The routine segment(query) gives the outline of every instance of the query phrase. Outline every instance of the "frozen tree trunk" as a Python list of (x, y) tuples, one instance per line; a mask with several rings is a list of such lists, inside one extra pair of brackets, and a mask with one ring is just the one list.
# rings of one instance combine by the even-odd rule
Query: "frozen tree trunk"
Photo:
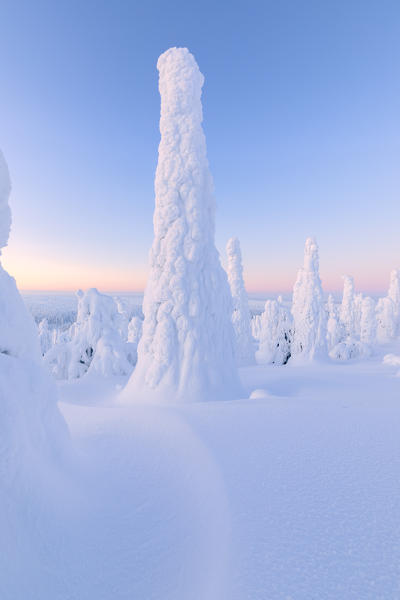
[(397, 326), (395, 310), (395, 305), (391, 298), (387, 297), (379, 298), (376, 308), (377, 332), (377, 338), (380, 343), (386, 343), (391, 341), (396, 337), (397, 331)]
[(205, 137), (202, 128), (201, 91), (204, 79), (192, 55), (184, 48), (171, 48), (159, 57), (158, 63), (161, 110), (160, 128), (161, 137), (155, 183), (154, 239), (150, 257), (150, 272), (143, 305), (144, 316), (143, 333), (138, 348), (138, 364), (122, 395), (124, 400), (151, 399), (158, 401), (181, 402), (236, 398), (241, 395), (234, 350), (234, 333), (231, 320), (232, 302), (226, 274), (222, 268), (214, 241), (214, 218), (215, 206), (212, 181), (207, 159)]
[(247, 294), (245, 288), (243, 276), (242, 258), (240, 244), (238, 238), (232, 238), (228, 241), (226, 249), (228, 260), (228, 264), (227, 273), (233, 301), (233, 308), (232, 319), (236, 341), (236, 353), (238, 364), (243, 365), (253, 364), (255, 361), (255, 355), (251, 330), (251, 319)]
[(326, 338), (326, 312), (324, 306), (323, 294), (319, 271), (318, 245), (313, 238), (308, 238), (305, 243), (304, 266), (299, 270), (293, 293), (292, 313), (294, 322), (294, 328), (293, 341), (291, 347), (293, 357), (297, 360), (309, 361), (316, 357), (321, 357), (327, 355)]
[(355, 309), (354, 286), (354, 282), (353, 277), (346, 275), (343, 276), (344, 282), (343, 297), (340, 312), (340, 321), (342, 325), (345, 338), (346, 337), (353, 338), (356, 332), (355, 321)]

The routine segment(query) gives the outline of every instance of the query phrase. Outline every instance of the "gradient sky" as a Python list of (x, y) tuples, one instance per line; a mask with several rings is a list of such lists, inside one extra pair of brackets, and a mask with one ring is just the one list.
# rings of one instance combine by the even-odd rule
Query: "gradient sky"
[(400, 267), (400, 5), (398, 1), (353, 1), (204, 1), (1, 0), (0, 9), (0, 145), (8, 162), (13, 182), (12, 199), (13, 229), (3, 262), (21, 289), (72, 289), (95, 286), (102, 290), (142, 290), (146, 280), (148, 251), (152, 241), (153, 183), (157, 158), (159, 109), (157, 57), (170, 46), (188, 46), (205, 76), (203, 98), (205, 131), (217, 198), (217, 245), (223, 256), (227, 239), (234, 234), (241, 239), (248, 290), (285, 292), (292, 287), (302, 256), (305, 237), (315, 235), (320, 245), (321, 274), (325, 289), (340, 289), (342, 273), (354, 274), (358, 289), (372, 291), (386, 289), (391, 268)]

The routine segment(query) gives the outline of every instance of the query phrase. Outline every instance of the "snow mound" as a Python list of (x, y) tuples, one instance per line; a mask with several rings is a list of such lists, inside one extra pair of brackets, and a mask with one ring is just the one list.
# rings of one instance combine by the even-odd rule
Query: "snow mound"
[(265, 389), (259, 388), (261, 389), (256, 389), (252, 391), (249, 397), (251, 399), (263, 399), (270, 398), (270, 395), (266, 389)]
[(196, 401), (216, 399), (230, 399), (240, 396), (241, 392), (234, 351), (235, 345), (233, 328), (231, 320), (232, 302), (226, 274), (222, 268), (214, 241), (214, 220), (215, 206), (212, 178), (209, 169), (202, 123), (201, 91), (204, 79), (193, 57), (186, 48), (171, 48), (159, 57), (158, 64), (161, 107), (159, 156), (155, 180), (154, 238), (150, 256), (150, 272), (143, 305), (144, 318), (143, 334), (138, 347), (138, 364), (121, 398), (128, 402), (137, 399), (153, 399), (157, 401)]
[(347, 340), (339, 343), (329, 352), (329, 356), (334, 360), (347, 361), (352, 359), (369, 358), (372, 354), (372, 350), (370, 346), (358, 340), (352, 338), (348, 338)]
[(383, 357), (383, 364), (391, 366), (400, 366), (400, 356), (392, 354), (388, 354)]

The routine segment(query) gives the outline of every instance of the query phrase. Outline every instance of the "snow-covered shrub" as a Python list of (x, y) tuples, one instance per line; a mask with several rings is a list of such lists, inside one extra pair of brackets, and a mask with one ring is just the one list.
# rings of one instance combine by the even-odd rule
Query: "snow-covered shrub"
[(329, 352), (329, 356), (333, 359), (337, 360), (346, 361), (353, 359), (367, 358), (371, 356), (371, 347), (367, 344), (353, 338), (347, 338), (346, 340), (339, 343)]
[(313, 238), (308, 238), (305, 243), (304, 266), (299, 270), (293, 293), (292, 313), (294, 322), (293, 327), (293, 340), (291, 346), (292, 356), (297, 359), (310, 360), (317, 356), (322, 356), (326, 354), (326, 314), (324, 306), (322, 286), (319, 274), (319, 261), (317, 244)]
[(171, 48), (159, 57), (158, 64), (161, 107), (159, 156), (155, 181), (154, 239), (150, 259), (150, 272), (143, 305), (144, 318), (143, 333), (138, 349), (138, 364), (122, 396), (127, 402), (139, 398), (152, 398), (163, 401), (189, 401), (234, 398), (242, 393), (236, 364), (234, 332), (231, 320), (232, 301), (226, 274), (221, 265), (214, 241), (214, 219), (215, 205), (212, 180), (207, 159), (205, 138), (202, 128), (201, 91), (204, 79), (193, 57), (186, 48)]
[(390, 297), (379, 298), (376, 308), (377, 332), (377, 338), (380, 343), (386, 343), (391, 341), (396, 337), (398, 328), (397, 326), (396, 311), (395, 305), (393, 301)]
[(257, 362), (261, 364), (268, 364), (272, 363), (280, 365), (285, 365), (288, 361), (291, 355), (292, 318), (290, 312), (280, 301), (272, 300), (267, 300), (264, 311), (260, 317), (260, 324), (259, 349), (256, 354)]
[(355, 321), (356, 317), (355, 312), (354, 285), (353, 277), (344, 274), (343, 278), (344, 282), (343, 297), (340, 309), (340, 322), (343, 328), (343, 332), (344, 338), (354, 338), (356, 331)]
[(364, 343), (373, 347), (376, 342), (376, 331), (377, 327), (376, 318), (375, 303), (373, 299), (369, 297), (365, 297), (362, 301), (361, 309), (360, 328), (360, 341)]
[(132, 369), (132, 364), (129, 360), (130, 350), (129, 344), (124, 341), (121, 334), (123, 316), (118, 312), (118, 308), (113, 298), (100, 293), (93, 287), (84, 294), (80, 289), (77, 293), (78, 301), (77, 321), (71, 327), (69, 333), (70, 338), (60, 342), (51, 348), (45, 355), (45, 361), (56, 378), (61, 379), (70, 379), (82, 377), (87, 372), (95, 372), (104, 376), (129, 374)]
[(226, 249), (228, 260), (227, 271), (233, 302), (233, 307), (232, 320), (235, 333), (236, 345), (236, 354), (239, 365), (246, 365), (254, 363), (254, 350), (250, 324), (251, 320), (247, 293), (246, 293), (243, 276), (242, 258), (240, 244), (238, 238), (232, 238), (228, 241)]
[(334, 301), (333, 295), (332, 297), (331, 293), (328, 297), (327, 308), (328, 319), (327, 324), (327, 339), (328, 349), (330, 350), (338, 344), (343, 338), (343, 329), (341, 324), (339, 318), (338, 308)]
[[(63, 443), (67, 438), (67, 429), (56, 404), (56, 392), (53, 383), (41, 365), (41, 355), (36, 324), (27, 309), (17, 289), (15, 281), (3, 268), (0, 263), (0, 451), (0, 478), (3, 492), (10, 486), (15, 487), (19, 482), (25, 485), (33, 470), (37, 470), (44, 461), (53, 461), (61, 450)], [(10, 227), (11, 216), (8, 201), (11, 188), (8, 168), (0, 151), (0, 251), (7, 244)], [(1, 502), (8, 494), (0, 494)], [(8, 497), (7, 503), (12, 503), (14, 498)], [(2, 513), (4, 506), (0, 506)]]

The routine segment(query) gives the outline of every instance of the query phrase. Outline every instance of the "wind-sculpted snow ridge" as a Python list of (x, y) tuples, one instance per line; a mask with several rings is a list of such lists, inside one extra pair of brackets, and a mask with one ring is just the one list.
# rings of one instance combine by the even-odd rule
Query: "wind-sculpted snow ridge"
[(122, 396), (124, 400), (151, 399), (164, 402), (197, 401), (220, 399), (232, 399), (240, 396), (241, 392), (234, 351), (234, 334), (231, 320), (232, 302), (226, 274), (222, 268), (214, 241), (214, 220), (215, 206), (212, 178), (209, 169), (202, 123), (201, 91), (204, 79), (193, 57), (186, 48), (171, 48), (159, 57), (158, 64), (161, 107), (159, 156), (155, 180), (154, 240), (150, 256), (150, 273), (143, 304), (144, 320), (142, 337), (138, 349), (138, 364)]
[(251, 332), (251, 319), (248, 298), (245, 287), (243, 276), (242, 256), (239, 239), (233, 237), (228, 241), (226, 249), (228, 260), (227, 274), (233, 301), (233, 307), (232, 320), (235, 333), (236, 343), (236, 352), (239, 365), (246, 365), (253, 364), (255, 360), (254, 353), (253, 340)]
[(291, 346), (293, 358), (306, 361), (318, 357), (325, 356), (327, 352), (326, 343), (326, 313), (324, 305), (321, 281), (319, 275), (319, 267), (318, 246), (313, 238), (308, 238), (305, 243), (304, 266), (299, 270), (293, 293), (292, 313), (294, 322), (294, 328), (293, 341)]
[(124, 317), (118, 310), (117, 304), (112, 297), (100, 293), (93, 287), (85, 293), (78, 291), (78, 304), (77, 321), (71, 326), (68, 337), (65, 341), (62, 340), (48, 351), (45, 356), (45, 361), (53, 374), (58, 379), (72, 379), (81, 377), (89, 372), (108, 377), (115, 375), (127, 375), (131, 373), (136, 356), (136, 349), (123, 339), (121, 332), (125, 329)]

